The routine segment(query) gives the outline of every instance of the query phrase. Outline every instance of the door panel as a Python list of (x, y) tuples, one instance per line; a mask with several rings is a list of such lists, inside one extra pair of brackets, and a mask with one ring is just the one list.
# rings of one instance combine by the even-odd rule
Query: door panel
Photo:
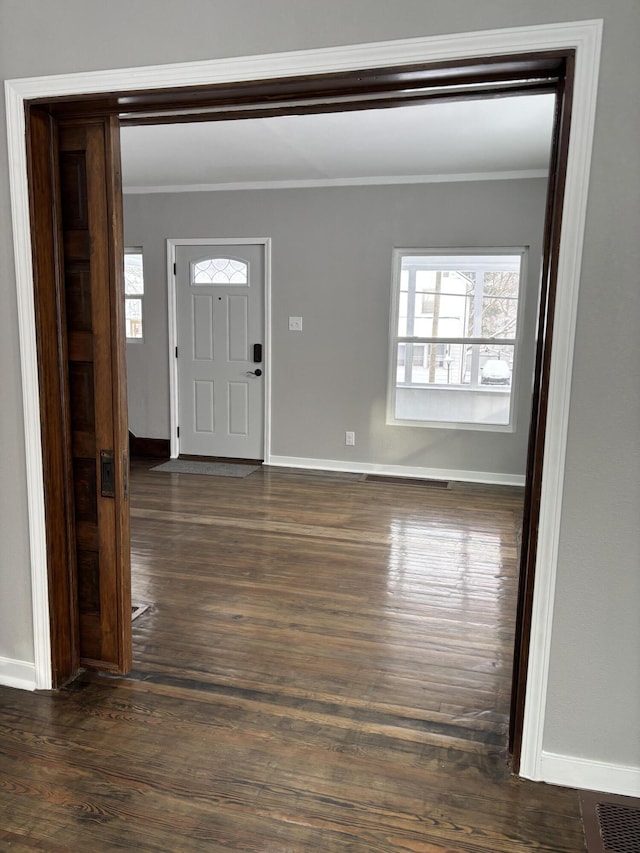
[[(86, 666), (123, 672), (131, 666), (131, 621), (127, 471), (127, 422), (120, 385), (124, 385), (124, 339), (122, 281), (121, 199), (119, 193), (119, 156), (117, 123), (112, 119), (60, 123), (58, 134), (61, 229), (64, 265), (61, 322), (66, 328), (73, 489), (72, 516), (77, 577), (80, 662)], [(106, 468), (101, 457), (101, 450), (108, 453)], [(103, 487), (105, 474), (111, 481), (108, 490)]]
[(249, 433), (249, 405), (248, 382), (230, 382), (228, 386), (229, 399), (228, 406), (228, 430), (229, 434), (239, 436), (247, 436)]
[(194, 422), (195, 430), (200, 434), (209, 434), (213, 435), (215, 431), (214, 408), (214, 385), (213, 381), (203, 380), (194, 380), (194, 393), (195, 409)]
[(178, 417), (181, 454), (257, 459), (263, 458), (264, 414), (264, 380), (253, 372), (264, 365), (253, 362), (254, 344), (262, 344), (264, 331), (264, 247), (260, 245), (201, 245), (197, 246), (178, 246), (176, 250), (176, 301), (178, 344)]
[(213, 300), (211, 296), (197, 293), (193, 298), (193, 359), (200, 362), (205, 361), (212, 361), (214, 357), (213, 330)]
[(232, 294), (228, 297), (227, 308), (228, 313), (227, 322), (228, 360), (232, 362), (247, 362), (249, 350), (249, 302), (248, 297)]

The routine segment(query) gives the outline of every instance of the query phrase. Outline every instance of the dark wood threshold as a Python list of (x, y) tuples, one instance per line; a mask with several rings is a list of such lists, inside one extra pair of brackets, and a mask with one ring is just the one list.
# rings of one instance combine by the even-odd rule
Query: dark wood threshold
[(129, 431), (129, 450), (131, 458), (149, 458), (170, 459), (170, 444), (169, 439), (159, 439), (138, 437)]

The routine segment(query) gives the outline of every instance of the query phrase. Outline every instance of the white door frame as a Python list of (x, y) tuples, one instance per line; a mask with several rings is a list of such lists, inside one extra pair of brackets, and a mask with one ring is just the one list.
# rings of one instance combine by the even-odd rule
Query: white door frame
[(206, 85), (428, 63), (553, 50), (576, 50), (574, 89), (558, 269), (558, 279), (549, 388), (534, 595), (520, 773), (530, 779), (544, 779), (543, 742), (567, 440), (576, 318), (589, 184), (603, 23), (601, 19), (538, 25), (318, 49), (153, 66), (90, 71), (5, 81), (9, 165), (21, 363), (30, 547), (34, 653), (32, 676), (22, 678), (22, 687), (43, 688), (51, 687), (51, 662), (43, 476), (27, 164), (25, 141), (25, 102), (30, 99), (195, 85)]
[(180, 451), (180, 443), (178, 433), (178, 408), (179, 400), (178, 361), (175, 357), (175, 349), (177, 345), (177, 283), (174, 271), (176, 259), (176, 250), (177, 246), (258, 245), (263, 246), (264, 254), (264, 326), (263, 333), (264, 349), (263, 374), (264, 378), (263, 445), (263, 457), (265, 464), (269, 464), (270, 456), (271, 375), (271, 238), (239, 238), (171, 238), (166, 240), (168, 309), (168, 348), (170, 391), (170, 458), (178, 458)]

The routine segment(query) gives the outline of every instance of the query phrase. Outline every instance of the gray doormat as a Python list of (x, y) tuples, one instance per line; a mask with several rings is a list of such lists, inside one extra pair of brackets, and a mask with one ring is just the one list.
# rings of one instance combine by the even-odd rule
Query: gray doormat
[(150, 470), (171, 473), (180, 473), (243, 478), (258, 470), (262, 466), (256, 466), (243, 464), (208, 462), (203, 462), (188, 460), (175, 459), (156, 466)]

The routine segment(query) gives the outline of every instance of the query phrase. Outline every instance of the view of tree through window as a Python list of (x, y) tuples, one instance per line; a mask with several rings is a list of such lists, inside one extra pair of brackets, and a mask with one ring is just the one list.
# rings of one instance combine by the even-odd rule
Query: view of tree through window
[[(394, 378), (390, 396), (392, 422), (412, 422), (507, 426), (511, 421), (511, 390), (517, 345), (522, 253), (456, 255), (397, 251), (394, 278), (394, 333), (392, 357)], [(468, 391), (468, 395), (436, 393), (447, 390)]]

